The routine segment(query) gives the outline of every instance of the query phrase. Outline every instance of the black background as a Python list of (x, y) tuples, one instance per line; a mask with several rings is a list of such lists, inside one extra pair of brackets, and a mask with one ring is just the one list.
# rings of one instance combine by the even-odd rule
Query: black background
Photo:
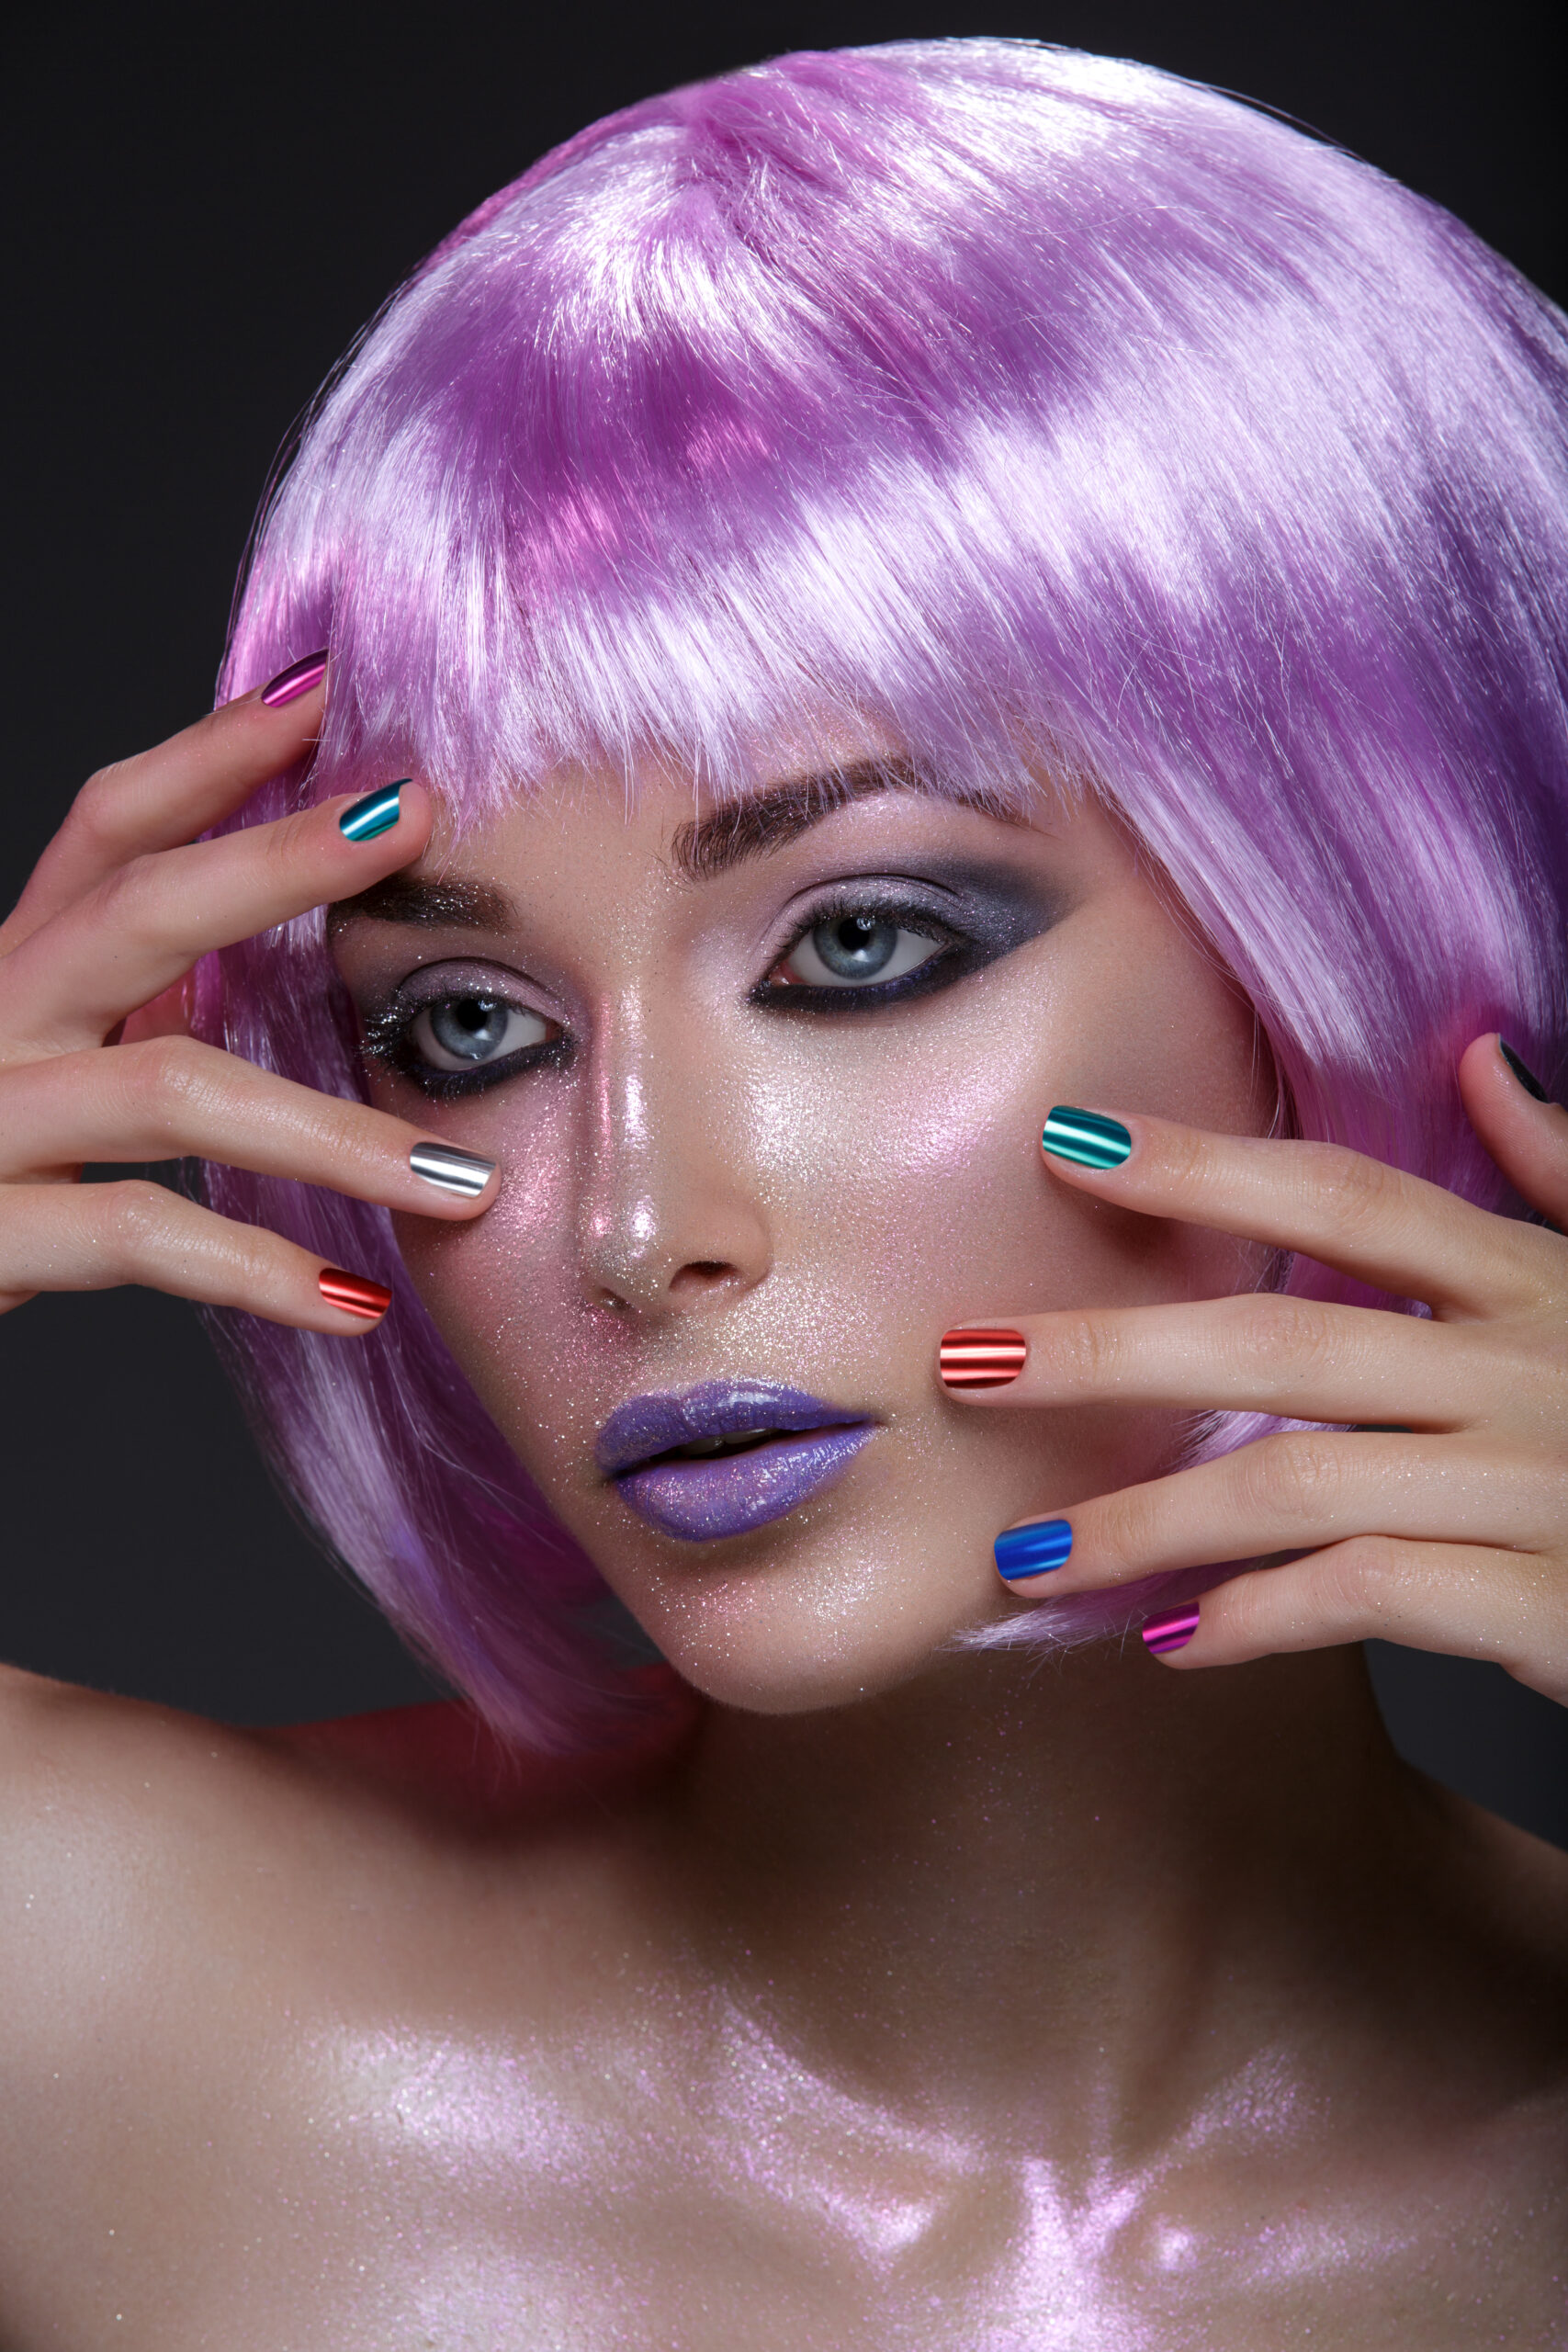
[[(55, 8), (7, 39), (5, 122), (7, 688), (0, 888), (8, 902), (87, 771), (166, 734), (209, 702), (239, 556), (273, 455), (323, 374), (394, 282), (474, 204), (586, 120), (653, 90), (793, 48), (973, 31), (1027, 35), (1140, 58), (1249, 95), (1343, 141), (1454, 209), (1562, 300), (1565, 199), (1561, 11), (1546, 0), (1494, 0), (1483, 14), (1393, 0), (1268, 6), (1074, 0), (987, 8), (957, 0), (945, 8), (865, 4), (632, 12), (506, 8), (193, 10)], [(0, 1590), (0, 1655), (39, 1669), (245, 1721), (289, 1719), (398, 1702), (430, 1688), (354, 1587), (317, 1555), (269, 1487), (190, 1309), (169, 1298), (127, 1292), (39, 1301), (0, 1324), (0, 1407), (8, 1544)], [(1568, 1715), (1486, 1667), (1377, 1647), (1373, 1668), (1395, 1737), (1416, 1760), (1497, 1809), (1568, 1844)]]

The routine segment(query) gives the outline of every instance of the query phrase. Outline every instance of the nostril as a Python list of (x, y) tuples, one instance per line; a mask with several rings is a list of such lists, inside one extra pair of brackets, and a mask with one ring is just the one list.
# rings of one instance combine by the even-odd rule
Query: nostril
[(708, 1288), (736, 1277), (739, 1270), (726, 1261), (694, 1261), (683, 1265), (672, 1278), (670, 1287), (672, 1292)]

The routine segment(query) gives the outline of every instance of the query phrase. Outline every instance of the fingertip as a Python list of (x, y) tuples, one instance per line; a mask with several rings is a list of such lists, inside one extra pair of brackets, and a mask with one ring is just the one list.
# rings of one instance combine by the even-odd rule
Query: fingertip
[(1187, 1648), (1198, 1630), (1201, 1620), (1201, 1608), (1198, 1602), (1188, 1602), (1156, 1613), (1145, 1620), (1140, 1629), (1141, 1639), (1149, 1656), (1164, 1660), (1169, 1659)]
[(1128, 1126), (1114, 1117), (1070, 1104), (1056, 1104), (1051, 1109), (1043, 1124), (1040, 1140), (1042, 1153), (1054, 1170), (1065, 1173), (1078, 1169), (1095, 1174), (1111, 1172), (1123, 1165), (1133, 1153), (1134, 1136)]
[(500, 1172), (500, 1163), (439, 1140), (424, 1140), (415, 1145), (408, 1155), (409, 1170), (448, 1204), (477, 1207), (488, 1192), (491, 1194)]
[(328, 650), (323, 647), (295, 661), (256, 691), (256, 699), (268, 709), (283, 708), (324, 689), (328, 662)]
[(343, 1327), (346, 1336), (355, 1330), (373, 1328), (383, 1319), (392, 1302), (393, 1294), (388, 1286), (340, 1268), (323, 1264), (318, 1274), (318, 1289), (323, 1301), (350, 1320)]
[(949, 1393), (961, 1394), (1010, 1385), (1021, 1375), (1029, 1353), (1027, 1337), (1012, 1327), (957, 1327), (943, 1334), (939, 1343), (938, 1368), (941, 1384)]
[(1006, 1529), (994, 1540), (994, 1555), (998, 1575), (1011, 1587), (1041, 1578), (1060, 1569), (1069, 1559), (1073, 1547), (1073, 1529), (1066, 1519), (1056, 1518), (1034, 1521)]

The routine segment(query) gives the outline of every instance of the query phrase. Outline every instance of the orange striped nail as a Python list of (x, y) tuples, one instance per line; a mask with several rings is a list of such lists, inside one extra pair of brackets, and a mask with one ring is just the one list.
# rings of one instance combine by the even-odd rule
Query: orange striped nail
[(939, 1371), (943, 1385), (950, 1389), (995, 1387), (1010, 1384), (1021, 1374), (1029, 1349), (1024, 1336), (1016, 1330), (1004, 1329), (961, 1329), (948, 1331), (940, 1341)]
[(371, 1280), (331, 1266), (322, 1268), (318, 1278), (321, 1295), (326, 1302), (342, 1310), (367, 1321), (378, 1321), (387, 1312), (393, 1297), (390, 1289)]

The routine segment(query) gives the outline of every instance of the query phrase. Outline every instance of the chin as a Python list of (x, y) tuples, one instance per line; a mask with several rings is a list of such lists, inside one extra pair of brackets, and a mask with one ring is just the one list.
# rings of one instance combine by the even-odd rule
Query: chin
[(870, 1699), (921, 1674), (964, 1631), (1006, 1610), (992, 1555), (994, 1506), (922, 1508), (906, 1492), (878, 1491), (867, 1464), (854, 1484), (872, 1492), (826, 1497), (736, 1544), (678, 1546), (641, 1533), (615, 1544), (604, 1526), (582, 1533), (609, 1583), (674, 1669), (703, 1695), (719, 1704), (764, 1714), (807, 1713)]

